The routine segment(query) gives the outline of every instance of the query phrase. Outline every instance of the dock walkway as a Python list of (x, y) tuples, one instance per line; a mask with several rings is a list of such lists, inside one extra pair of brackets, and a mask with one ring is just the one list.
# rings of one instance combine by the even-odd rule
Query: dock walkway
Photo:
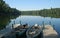
[(58, 38), (58, 34), (57, 33), (53, 28), (51, 25), (45, 25), (45, 29), (43, 31), (43, 38)]

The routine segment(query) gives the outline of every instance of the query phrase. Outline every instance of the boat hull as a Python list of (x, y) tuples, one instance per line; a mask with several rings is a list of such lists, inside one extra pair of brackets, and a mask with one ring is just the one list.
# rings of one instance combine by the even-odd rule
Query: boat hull
[(38, 35), (33, 38), (43, 38), (43, 31), (41, 31), (39, 35)]
[(26, 32), (27, 38), (42, 38), (43, 36), (43, 31), (41, 26), (36, 26), (38, 27), (33, 26)]
[(26, 31), (27, 31), (26, 29), (23, 33), (19, 34), (19, 33), (20, 32), (16, 33), (16, 38), (26, 38)]

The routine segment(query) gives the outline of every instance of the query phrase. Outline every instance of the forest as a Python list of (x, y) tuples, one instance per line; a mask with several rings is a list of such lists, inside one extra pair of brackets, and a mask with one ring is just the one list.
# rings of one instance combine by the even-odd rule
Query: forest
[(24, 15), (38, 15), (36, 16), (40, 15), (39, 16), (49, 17), (53, 17), (60, 18), (60, 8), (53, 8), (49, 9), (45, 9), (32, 11), (22, 11), (21, 14)]
[(0, 16), (8, 16), (15, 15), (19, 15), (20, 13), (20, 11), (15, 8), (12, 8), (7, 4), (4, 2), (6, 1), (0, 0)]
[(7, 4), (4, 2), (6, 1), (0, 0), (0, 16), (13, 16), (26, 15), (37, 15), (47, 17), (60, 17), (60, 8), (54, 8), (46, 9), (38, 10), (26, 11), (21, 11), (15, 8), (12, 8)]

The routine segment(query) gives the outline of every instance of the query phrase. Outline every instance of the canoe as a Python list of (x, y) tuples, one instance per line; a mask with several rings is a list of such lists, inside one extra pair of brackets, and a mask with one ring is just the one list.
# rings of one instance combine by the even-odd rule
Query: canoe
[(42, 27), (36, 24), (34, 25), (30, 28), (28, 29), (26, 33), (27, 37), (28, 38), (36, 38), (40, 35), (42, 34)]

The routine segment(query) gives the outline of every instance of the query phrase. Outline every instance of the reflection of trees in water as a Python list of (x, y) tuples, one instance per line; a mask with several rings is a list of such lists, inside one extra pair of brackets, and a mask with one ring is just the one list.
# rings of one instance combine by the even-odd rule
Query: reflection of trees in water
[(2, 29), (6, 27), (6, 25), (10, 23), (11, 22), (10, 19), (16, 19), (14, 18), (18, 17), (18, 15), (14, 16), (7, 16), (3, 17), (5, 16), (0, 16), (0, 29)]
[(5, 28), (5, 26), (9, 23), (10, 19), (7, 17), (0, 17), (0, 29)]

